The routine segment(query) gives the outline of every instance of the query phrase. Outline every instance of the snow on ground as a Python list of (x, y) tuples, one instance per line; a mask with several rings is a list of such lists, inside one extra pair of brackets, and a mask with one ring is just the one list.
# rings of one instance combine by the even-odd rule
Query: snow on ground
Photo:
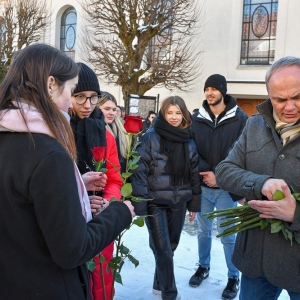
[[(197, 267), (195, 264), (198, 260), (197, 247), (197, 237), (189, 234), (183, 230), (181, 237), (180, 244), (175, 252), (174, 259), (175, 276), (177, 288), (182, 300), (220, 300), (222, 292), (226, 285), (227, 281), (227, 270), (223, 253), (222, 244), (218, 238), (213, 237), (211, 257), (212, 257), (210, 274), (208, 278), (202, 282), (201, 286), (197, 288), (193, 288), (189, 286), (188, 282), (190, 278), (194, 273)], [(139, 265), (136, 269), (130, 261), (126, 260), (121, 273), (123, 285), (116, 283), (116, 294), (114, 300), (157, 300), (161, 298), (152, 294), (152, 288), (154, 269), (154, 258), (151, 250), (148, 245), (148, 232), (145, 224), (144, 228), (133, 226), (129, 231), (125, 233), (123, 238), (124, 244), (132, 251), (132, 255), (139, 261)], [(278, 299), (281, 300), (288, 300), (289, 296), (284, 290)]]

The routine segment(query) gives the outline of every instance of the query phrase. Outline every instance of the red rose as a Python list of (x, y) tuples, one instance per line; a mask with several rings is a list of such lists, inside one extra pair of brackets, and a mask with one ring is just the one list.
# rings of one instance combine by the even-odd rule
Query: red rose
[(100, 146), (96, 147), (93, 147), (93, 149), (91, 149), (93, 157), (96, 162), (100, 162), (105, 159), (106, 153), (106, 147)]
[(139, 116), (125, 116), (124, 119), (125, 120), (124, 127), (128, 133), (132, 133), (135, 134), (139, 133), (142, 129), (143, 125), (142, 122), (142, 118)]

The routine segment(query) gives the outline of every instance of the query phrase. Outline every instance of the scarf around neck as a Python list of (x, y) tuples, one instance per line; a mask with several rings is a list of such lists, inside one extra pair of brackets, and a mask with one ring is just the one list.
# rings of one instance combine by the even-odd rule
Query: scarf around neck
[(71, 117), (71, 120), (70, 120), (75, 139), (77, 152), (78, 156), (78, 160), (77, 164), (79, 169), (82, 174), (91, 171), (95, 171), (95, 167), (93, 163), (93, 158), (92, 154), (91, 149), (96, 146), (101, 146), (106, 147), (106, 130), (103, 113), (97, 106), (94, 110), (89, 117), (81, 119), (77, 116)]
[(153, 125), (154, 129), (161, 138), (160, 151), (168, 157), (166, 166), (165, 171), (169, 173), (171, 180), (171, 184), (175, 186), (183, 185), (188, 183), (190, 178), (189, 177), (190, 166), (189, 151), (188, 145), (190, 138), (190, 134), (187, 128), (184, 129), (170, 125), (165, 119), (160, 111)]
[(286, 123), (280, 120), (278, 116), (275, 113), (273, 109), (273, 116), (276, 123), (275, 128), (281, 137), (281, 139), (284, 146), (285, 144), (299, 135), (300, 135), (300, 120), (297, 121), (293, 123)]
[[(0, 131), (20, 132), (24, 132), (39, 133), (45, 134), (54, 138), (52, 133), (43, 118), (41, 114), (36, 108), (25, 103), (21, 102), (20, 109), (10, 109), (4, 110), (0, 112)], [(82, 210), (82, 213), (87, 222), (92, 219), (90, 204), (87, 192), (81, 176), (79, 171), (74, 160), (74, 169), (76, 180), (79, 198)], [(21, 109), (22, 110), (26, 123), (25, 123), (21, 113)], [(13, 101), (13, 104), (18, 107), (17, 102)]]

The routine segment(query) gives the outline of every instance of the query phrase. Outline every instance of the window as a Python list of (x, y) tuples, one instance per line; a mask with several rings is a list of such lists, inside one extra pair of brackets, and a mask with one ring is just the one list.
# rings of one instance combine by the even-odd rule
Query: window
[(60, 46), (60, 50), (64, 52), (70, 57), (74, 60), (75, 58), (76, 33), (76, 27), (77, 19), (76, 10), (73, 8), (69, 8), (63, 13), (61, 21), (61, 29)]
[(172, 23), (173, 25), (173, 8), (174, 0), (167, 0), (163, 5), (163, 9), (167, 18), (162, 26), (164, 30), (152, 38), (149, 44), (149, 50), (150, 58), (151, 64), (156, 66), (156, 67), (168, 65), (170, 64), (172, 46), (173, 32)]
[(275, 54), (277, 21), (278, 0), (260, 1), (262, 0), (244, 0), (243, 21), (241, 48), (241, 58), (240, 65), (268, 65), (273, 63)]

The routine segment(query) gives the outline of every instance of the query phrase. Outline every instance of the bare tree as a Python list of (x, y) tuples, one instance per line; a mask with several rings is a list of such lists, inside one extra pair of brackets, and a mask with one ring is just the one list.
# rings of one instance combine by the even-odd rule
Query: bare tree
[(0, 64), (1, 68), (0, 79), (1, 82), (7, 67), (10, 65), (12, 57), (14, 53), (32, 43), (40, 41), (44, 34), (47, 27), (50, 23), (50, 18), (51, 14), (47, 8), (47, 0), (7, 0), (1, 2), (0, 36)]
[(92, 64), (97, 74), (104, 82), (116, 84), (121, 86), (125, 104), (129, 94), (143, 95), (153, 87), (164, 87), (170, 90), (188, 90), (193, 86), (201, 71), (200, 49), (195, 44), (200, 43), (199, 39), (201, 31), (200, 21), (201, 15), (201, 9), (195, 0), (83, 0), (82, 7), (86, 14), (88, 24), (84, 33), (83, 42), (80, 46), (83, 58)]

